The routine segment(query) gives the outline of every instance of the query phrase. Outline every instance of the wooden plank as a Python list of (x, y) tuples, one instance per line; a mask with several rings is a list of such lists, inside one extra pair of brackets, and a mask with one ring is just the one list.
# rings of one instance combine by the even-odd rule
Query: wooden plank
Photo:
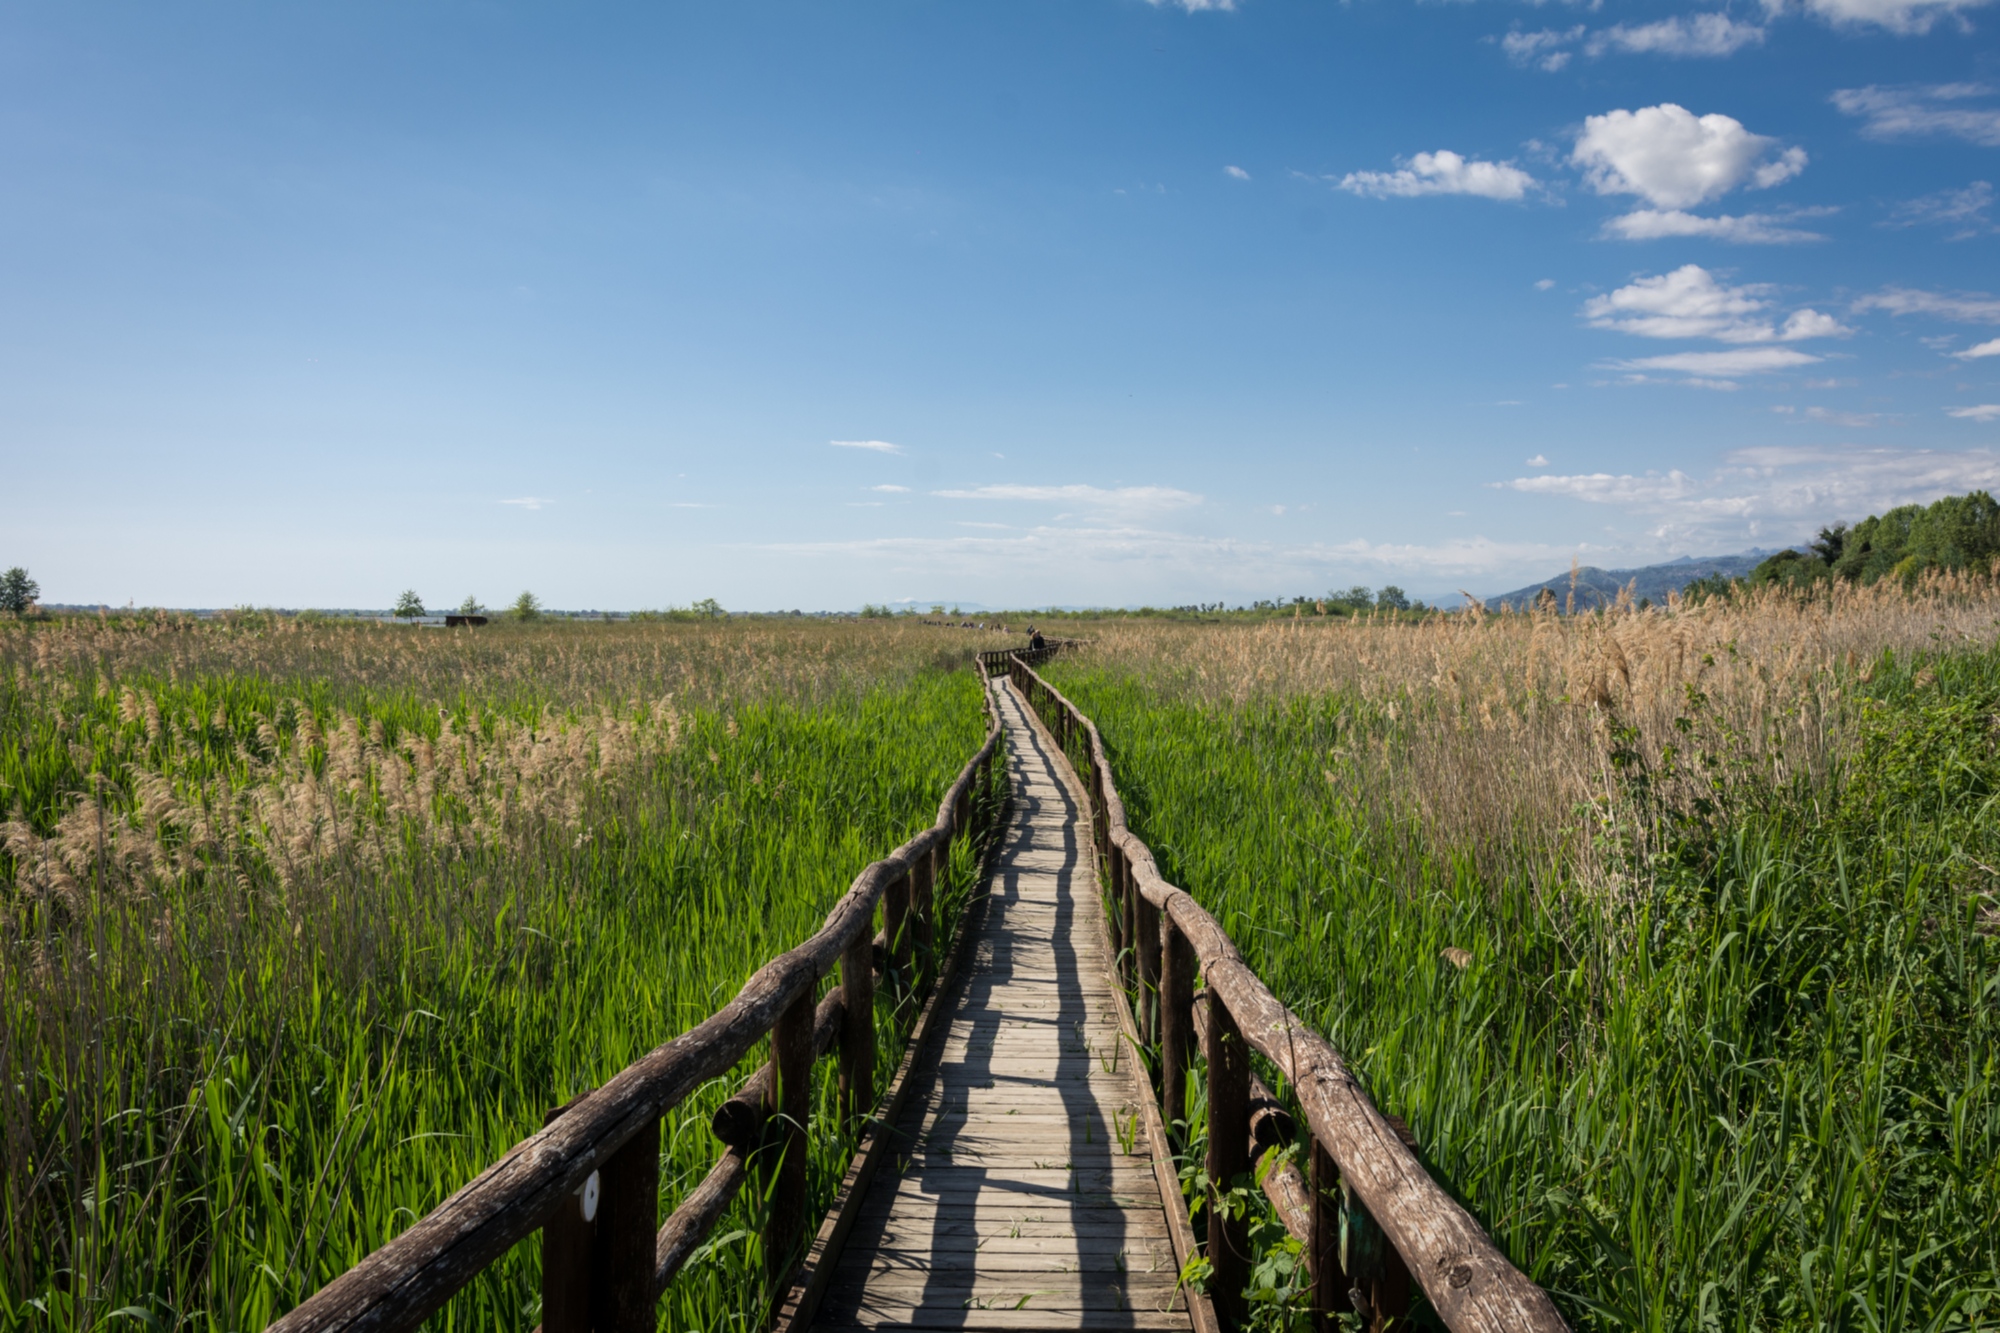
[[(1137, 1114), (1140, 1096), (1109, 981), (1090, 864), (1078, 855), (1073, 812), (1044, 747), (1033, 744), (1016, 700), (1001, 705), (1016, 744), (1012, 762), (1021, 811), (1010, 825), (987, 910), (947, 1006), (948, 1022), (918, 1089), (895, 1126), (897, 1177), (880, 1176), (856, 1222), (817, 1326), (1190, 1328), (1175, 1289), (1179, 1269), (1148, 1141), (1142, 1136), (1124, 1153), (1117, 1131)], [(1127, 1309), (1135, 1292), (1155, 1298), (1151, 1314)], [(1041, 864), (1048, 873), (1018, 873), (1024, 860)]]

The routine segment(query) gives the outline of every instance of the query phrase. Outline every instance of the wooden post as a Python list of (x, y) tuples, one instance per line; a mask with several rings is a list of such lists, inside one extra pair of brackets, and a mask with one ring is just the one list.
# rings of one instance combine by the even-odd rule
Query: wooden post
[(1145, 899), (1132, 875), (1128, 861), (1126, 871), (1128, 890), (1134, 900), (1137, 924), (1137, 951), (1138, 973), (1136, 1017), (1143, 1043), (1150, 1045), (1159, 1042), (1158, 1001), (1161, 973), (1160, 911)]
[[(595, 1240), (591, 1248), (590, 1312), (592, 1326), (599, 1333), (653, 1333), (657, 1323), (654, 1283), (658, 1215), (660, 1126), (655, 1118), (617, 1150), (600, 1169), (601, 1184)], [(810, 1012), (806, 1023), (810, 1042)]]
[[(1414, 1283), (1401, 1256), (1359, 1199), (1343, 1181), (1344, 1224), (1342, 1230), (1341, 1261), (1352, 1294), (1354, 1308), (1364, 1315), (1367, 1333), (1381, 1333), (1408, 1314)], [(1416, 1149), (1415, 1137), (1399, 1117), (1384, 1117), (1409, 1149)]]
[(935, 910), (933, 884), (933, 862), (928, 853), (913, 866), (910, 876), (915, 989), (920, 998), (927, 994), (935, 973)]
[(1169, 917), (1166, 921), (1159, 1002), (1160, 1008), (1162, 1071), (1162, 1102), (1168, 1127), (1186, 1116), (1185, 1076), (1192, 1044), (1192, 997), (1196, 958), (1191, 944)]
[(1114, 962), (1121, 955), (1127, 944), (1125, 935), (1126, 915), (1124, 908), (1124, 887), (1118, 863), (1114, 858), (1108, 887), (1111, 901), (1109, 906), (1108, 915)]
[(1139, 969), (1138, 958), (1140, 931), (1140, 912), (1141, 898), (1133, 879), (1128, 873), (1124, 887), (1125, 951), (1123, 957), (1123, 971), (1127, 988), (1136, 992), (1138, 985)]
[(1226, 1216), (1215, 1205), (1249, 1169), (1249, 1066), (1247, 1049), (1233, 1016), (1212, 990), (1208, 995), (1206, 1050), (1208, 1107), (1207, 1167), (1212, 1191), (1207, 1228), (1207, 1255), (1212, 1266), (1211, 1295), (1216, 1311), (1228, 1328), (1241, 1327), (1248, 1313), (1243, 1293), (1249, 1281), (1250, 1249), (1247, 1220)]
[(808, 1230), (808, 1125), (815, 1003), (813, 988), (807, 986), (778, 1019), (772, 1030), (772, 1060), (776, 1073), (766, 1102), (772, 1116), (766, 1150), (775, 1156), (775, 1176), (764, 1245), (768, 1289), (779, 1299), (786, 1290), (793, 1265), (801, 1255)]
[[(595, 1172), (580, 1190), (564, 1196), (542, 1227), (542, 1326), (544, 1333), (590, 1333), (590, 1265), (602, 1178)], [(544, 1124), (551, 1124), (568, 1109), (568, 1104), (548, 1111)]]
[(843, 1005), (839, 1074), (839, 1106), (844, 1125), (869, 1113), (872, 1107), (875, 1052), (873, 1021), (875, 984), (872, 962), (872, 941), (865, 923), (841, 955), (841, 981)]
[(1306, 1257), (1315, 1286), (1313, 1299), (1314, 1325), (1317, 1333), (1334, 1333), (1338, 1326), (1335, 1315), (1352, 1311), (1348, 1276), (1341, 1263), (1341, 1195), (1336, 1164), (1316, 1136), (1312, 1137), (1309, 1164), (1309, 1185), (1311, 1196), (1310, 1232)]
[(898, 1000), (910, 993), (907, 963), (910, 936), (908, 916), (910, 893), (909, 877), (904, 874), (889, 884), (883, 894), (883, 915), (886, 944), (883, 961), (885, 976)]

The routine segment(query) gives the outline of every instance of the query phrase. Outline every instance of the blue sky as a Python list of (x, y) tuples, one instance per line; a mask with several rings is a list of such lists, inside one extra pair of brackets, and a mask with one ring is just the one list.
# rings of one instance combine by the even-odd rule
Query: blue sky
[(905, 598), (1017, 604), (1230, 601), (1392, 581), (1419, 593), (1499, 592), (1581, 560), (1610, 567), (1794, 541), (1826, 521), (2000, 481), (2000, 5), (1912, 0), (1789, 0), (1779, 6), (1248, 1), (1199, 7), (1129, 0), (814, 4), (10, 4), (0, 18), (0, 564), (27, 564), (53, 602), (382, 606), (408, 585), (435, 605), (533, 590), (553, 606), (643, 608), (714, 596), (732, 609), (829, 608)]

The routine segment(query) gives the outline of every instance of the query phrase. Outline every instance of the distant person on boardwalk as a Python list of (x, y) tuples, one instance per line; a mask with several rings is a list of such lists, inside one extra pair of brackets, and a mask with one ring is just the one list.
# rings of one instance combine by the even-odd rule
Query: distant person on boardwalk
[(1037, 627), (1029, 626), (1029, 651), (1040, 651), (1046, 648), (1047, 642)]

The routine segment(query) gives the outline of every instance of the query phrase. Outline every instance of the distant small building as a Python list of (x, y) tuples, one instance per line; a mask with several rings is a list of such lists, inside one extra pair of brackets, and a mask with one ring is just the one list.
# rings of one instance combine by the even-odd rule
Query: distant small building
[(445, 627), (473, 627), (482, 626), (488, 623), (488, 616), (479, 614), (448, 613), (445, 617)]

